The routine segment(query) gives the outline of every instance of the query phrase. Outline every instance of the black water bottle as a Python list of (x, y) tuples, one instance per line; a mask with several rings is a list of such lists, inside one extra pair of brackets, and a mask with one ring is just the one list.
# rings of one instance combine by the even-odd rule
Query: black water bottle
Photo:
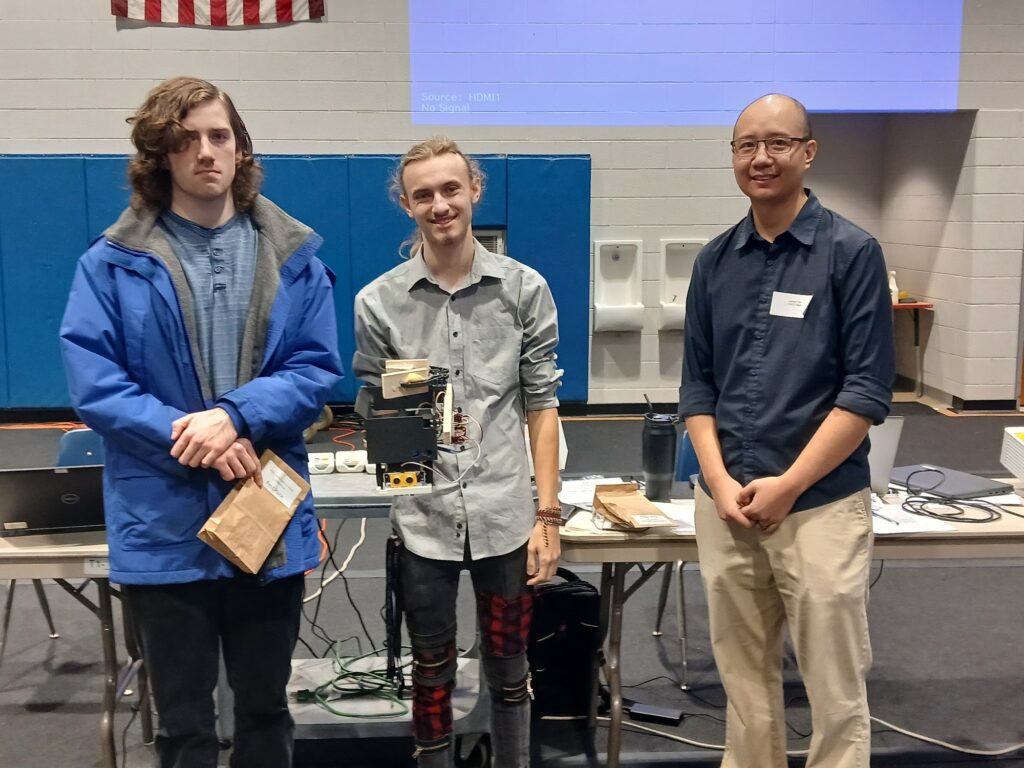
[(647, 499), (654, 501), (669, 501), (674, 476), (676, 444), (676, 416), (649, 412), (645, 414), (642, 440), (642, 461)]

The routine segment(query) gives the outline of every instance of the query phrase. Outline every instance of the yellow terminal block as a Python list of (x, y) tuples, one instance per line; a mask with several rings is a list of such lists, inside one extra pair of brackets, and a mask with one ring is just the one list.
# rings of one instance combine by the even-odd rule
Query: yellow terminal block
[(391, 472), (387, 474), (386, 479), (389, 486), (393, 488), (400, 488), (413, 487), (419, 485), (419, 473), (414, 471), (406, 472)]

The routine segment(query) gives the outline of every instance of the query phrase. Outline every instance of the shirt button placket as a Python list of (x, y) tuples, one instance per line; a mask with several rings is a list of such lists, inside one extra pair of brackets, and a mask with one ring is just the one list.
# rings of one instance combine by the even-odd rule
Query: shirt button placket
[[(449, 381), (451, 385), (454, 402), (453, 407), (457, 409), (459, 403), (465, 402), (465, 376), (461, 374), (465, 369), (465, 336), (463, 332), (462, 318), (456, 308), (454, 294), (449, 300), (447, 307), (448, 324), (450, 330), (448, 363), (449, 367)], [(460, 540), (465, 529), (466, 514), (465, 509), (465, 494), (469, 483), (464, 480), (459, 482), (460, 505), (455, 517), (456, 523), (455, 538)], [(464, 471), (470, 458), (467, 454), (473, 452), (463, 452), (454, 454), (458, 477)]]

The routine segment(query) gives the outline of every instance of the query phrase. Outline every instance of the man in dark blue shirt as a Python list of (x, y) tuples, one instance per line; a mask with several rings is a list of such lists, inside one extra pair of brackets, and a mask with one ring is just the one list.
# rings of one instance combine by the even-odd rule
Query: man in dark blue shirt
[(787, 765), (782, 683), (782, 636), (787, 623), (811, 705), (814, 727), (807, 768), (868, 768), (871, 737), (864, 679), (871, 660), (865, 608), (872, 541), (866, 435), (871, 424), (883, 421), (889, 410), (894, 369), (891, 304), (881, 247), (867, 232), (822, 206), (802, 181), (817, 152), (805, 107), (787, 95), (771, 94), (752, 103), (739, 115), (731, 144), (736, 182), (751, 201), (749, 216), (707, 245), (697, 259), (687, 300), (684, 360), (680, 407), (701, 465), (697, 495), (697, 540), (709, 608), (713, 651), (729, 700), (724, 768), (783, 768)]

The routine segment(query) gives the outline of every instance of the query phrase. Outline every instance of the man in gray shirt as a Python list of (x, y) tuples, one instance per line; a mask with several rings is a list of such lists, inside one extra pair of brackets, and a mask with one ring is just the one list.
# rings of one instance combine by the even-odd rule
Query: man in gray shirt
[[(403, 209), (418, 224), (409, 259), (360, 290), (355, 303), (356, 352), (352, 368), (357, 376), (376, 385), (388, 359), (428, 359), (431, 365), (448, 369), (455, 404), (469, 420), (468, 438), (480, 449), (442, 454), (435, 466), (434, 493), (395, 498), (392, 518), (403, 545), (400, 569), (402, 595), (413, 649), (414, 731), (421, 766), (453, 765), (451, 698), (456, 668), (456, 595), (460, 570), (471, 571), (478, 610), (485, 672), (492, 698), (492, 740), (495, 767), (526, 766), (529, 761), (529, 695), (526, 650), (532, 607), (532, 585), (551, 579), (559, 558), (558, 431), (556, 390), (562, 372), (556, 368), (557, 316), (548, 285), (536, 271), (509, 258), (488, 252), (472, 236), (472, 207), (481, 198), (483, 178), (478, 165), (447, 138), (436, 137), (413, 147), (401, 160), (393, 185)], [(538, 497), (534, 506), (523, 431), (524, 419), (528, 423)]]

